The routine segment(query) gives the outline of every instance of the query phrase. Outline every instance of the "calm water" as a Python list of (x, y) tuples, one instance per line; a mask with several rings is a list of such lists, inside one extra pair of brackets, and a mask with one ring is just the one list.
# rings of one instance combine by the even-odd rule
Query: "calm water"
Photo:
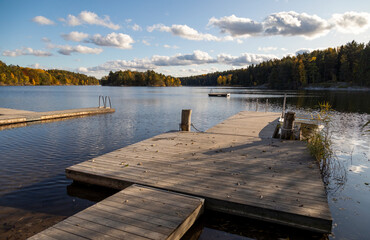
[[(3, 128), (0, 132), (0, 238), (11, 235), (21, 238), (27, 236), (27, 231), (39, 222), (52, 222), (73, 214), (114, 192), (103, 188), (80, 186), (65, 178), (64, 168), (167, 131), (178, 130), (182, 109), (193, 109), (192, 121), (197, 128), (204, 130), (243, 110), (256, 111), (258, 98), (258, 111), (281, 111), (284, 92), (233, 88), (214, 90), (232, 92), (231, 98), (209, 98), (207, 94), (211, 88), (195, 88), (188, 87), (170, 88), (76, 86), (40, 86), (36, 87), (0, 87), (0, 107), (37, 111), (46, 111), (98, 106), (98, 95), (111, 96), (115, 114), (99, 115), (24, 126), (20, 125), (10, 128)], [(332, 239), (366, 239), (370, 234), (369, 224), (370, 220), (370, 133), (361, 128), (370, 118), (370, 92), (322, 91), (309, 91), (301, 92), (293, 91), (288, 93), (287, 103), (288, 109), (306, 113), (315, 113), (319, 102), (329, 101), (335, 110), (330, 130), (332, 135), (335, 160), (328, 190), (328, 199), (334, 220)], [(202, 239), (264, 239), (287, 238), (294, 239), (322, 237), (300, 231), (219, 214), (209, 213), (196, 224), (191, 234)], [(266, 98), (270, 103), (265, 106)], [(20, 226), (19, 221), (25, 223)]]

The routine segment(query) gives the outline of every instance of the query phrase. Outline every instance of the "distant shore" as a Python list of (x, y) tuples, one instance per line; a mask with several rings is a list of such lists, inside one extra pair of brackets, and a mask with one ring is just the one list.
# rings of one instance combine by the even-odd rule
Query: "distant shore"
[[(236, 88), (250, 89), (269, 90), (307, 90), (328, 91), (370, 91), (369, 87), (354, 86), (344, 85), (340, 83), (339, 84), (325, 85), (311, 85), (303, 88), (297, 89), (276, 89), (270, 88), (265, 84), (257, 86), (252, 86), (247, 87), (238, 85), (236, 86), (202, 86), (201, 87), (220, 88), (231, 88), (229, 89)], [(103, 86), (105, 85), (69, 85), (65, 84), (63, 85), (37, 85), (34, 87), (41, 86)], [(104, 86), (106, 87), (162, 87), (164, 86)], [(0, 84), (0, 87), (11, 86), (20, 86), (18, 87), (27, 86), (34, 86), (32, 85), (8, 85)], [(177, 86), (178, 87), (199, 87), (201, 86)]]

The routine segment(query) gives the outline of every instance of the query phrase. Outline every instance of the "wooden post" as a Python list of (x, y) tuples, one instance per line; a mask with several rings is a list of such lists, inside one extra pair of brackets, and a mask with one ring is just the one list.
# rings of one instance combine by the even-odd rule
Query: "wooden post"
[(281, 129), (281, 139), (284, 139), (289, 140), (294, 139), (293, 131), (293, 127), (295, 118), (295, 113), (293, 112), (286, 112), (284, 118), (283, 126)]
[(192, 110), (190, 109), (183, 109), (182, 112), (181, 123), (180, 127), (181, 125), (181, 131), (190, 131), (191, 121), (191, 114)]
[(285, 113), (286, 101), (286, 94), (284, 94), (284, 98), (283, 105), (282, 113), (281, 117), (283, 118)]

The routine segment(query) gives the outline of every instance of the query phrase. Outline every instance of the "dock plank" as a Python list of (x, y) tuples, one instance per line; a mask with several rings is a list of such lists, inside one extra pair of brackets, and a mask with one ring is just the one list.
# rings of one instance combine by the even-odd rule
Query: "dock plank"
[(115, 109), (111, 108), (101, 108), (98, 107), (94, 108), (85, 108), (64, 110), (43, 112), (36, 112), (20, 110), (5, 108), (0, 108), (0, 126), (4, 125), (24, 123), (40, 121), (44, 121), (48, 120), (65, 118), (85, 116), (89, 115), (111, 113), (115, 112)]
[(202, 213), (204, 205), (204, 199), (138, 185), (135, 184), (114, 195), (70, 217), (46, 230), (28, 239), (36, 240), (34, 239), (137, 239), (141, 240), (150, 239), (180, 239)]
[(325, 233), (330, 232), (332, 219), (328, 205), (325, 190), (318, 167), (314, 159), (310, 155), (304, 142), (294, 141), (283, 141), (271, 138), (279, 117), (280, 113), (241, 112), (202, 133), (194, 132), (174, 132), (162, 134), (101, 156), (70, 167), (66, 169), (66, 177), (79, 181), (106, 186), (120, 188), (122, 183), (137, 183), (153, 187), (205, 198), (209, 209), (221, 211), (237, 215), (246, 216)]

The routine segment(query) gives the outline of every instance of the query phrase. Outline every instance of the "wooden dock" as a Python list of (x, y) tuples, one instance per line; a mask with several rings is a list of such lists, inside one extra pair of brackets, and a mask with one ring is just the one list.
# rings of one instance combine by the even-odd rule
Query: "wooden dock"
[(208, 96), (211, 97), (230, 97), (230, 93), (223, 93), (219, 92), (221, 93), (209, 93)]
[(241, 112), (203, 133), (189, 132), (172, 132), (159, 135), (154, 137), (73, 166), (66, 169), (66, 175), (73, 180), (115, 188), (122, 189), (128, 184), (135, 183), (204, 198), (206, 202), (206, 208), (218, 211), (272, 222), (328, 234), (331, 230), (332, 220), (326, 197), (325, 189), (317, 163), (310, 155), (304, 142), (294, 141), (285, 141), (271, 138), (280, 115), (279, 113)]
[(29, 238), (30, 240), (45, 239), (75, 240), (76, 239), (136, 239), (140, 240), (157, 239), (180, 239), (203, 212), (204, 199), (179, 194), (138, 185), (133, 185), (96, 204)]
[(96, 114), (112, 113), (116, 110), (112, 108), (101, 108), (97, 107), (95, 108), (87, 108), (75, 109), (55, 111), (41, 112), (36, 112), (20, 110), (5, 108), (0, 108), (0, 126), (3, 125), (15, 124), (31, 122), (48, 120), (64, 118), (73, 117), (77, 117)]

